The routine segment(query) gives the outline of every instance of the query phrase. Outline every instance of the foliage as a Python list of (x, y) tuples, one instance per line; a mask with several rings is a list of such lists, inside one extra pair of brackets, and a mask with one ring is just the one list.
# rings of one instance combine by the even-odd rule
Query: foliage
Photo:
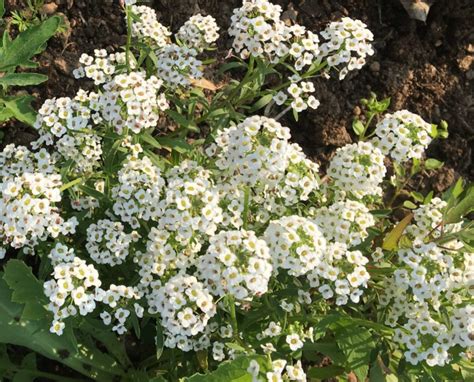
[[(14, 40), (11, 39), (7, 31), (4, 32), (2, 41), (0, 43), (0, 84), (2, 88), (0, 92), (0, 122), (4, 122), (13, 118), (32, 126), (36, 118), (36, 113), (31, 104), (33, 97), (29, 95), (11, 95), (9, 91), (11, 87), (37, 85), (47, 80), (47, 76), (42, 74), (23, 72), (17, 72), (17, 68), (34, 68), (39, 65), (30, 59), (45, 49), (46, 43), (56, 32), (59, 26), (61, 18), (54, 16), (18, 34)], [(0, 10), (2, 15), (4, 10), (2, 0), (2, 6)]]
[[(414, 187), (413, 178), (432, 174), (444, 164), (423, 154), (430, 143), (447, 135), (446, 122), (436, 126), (405, 110), (388, 113), (391, 99), (378, 100), (374, 94), (362, 102), (365, 114), (352, 123), (357, 142), (338, 149), (323, 175), (318, 164), (307, 157), (280, 120), (298, 120), (305, 110), (318, 107), (313, 80), (334, 75), (341, 80), (362, 66), (372, 53), (372, 34), (363, 23), (346, 17), (316, 34), (299, 25), (287, 26), (281, 19), (281, 8), (263, 0), (245, 1), (232, 17), (233, 56), (212, 58), (218, 27), (213, 18), (195, 15), (173, 36), (151, 8), (126, 0), (124, 9), (128, 32), (125, 50), (113, 53), (102, 50), (82, 55), (74, 76), (93, 80), (96, 89), (45, 101), (35, 116), (12, 106), (24, 120), (29, 120), (39, 134), (31, 149), (9, 144), (0, 154), (0, 259), (6, 258), (0, 278), (0, 372), (17, 380), (80, 380), (50, 374), (40, 366), (37, 357), (47, 357), (72, 369), (85, 378), (101, 381), (294, 381), (354, 378), (361, 381), (471, 380), (474, 244), (472, 221), (474, 187), (461, 179), (443, 195)], [(54, 17), (2, 45), (3, 85), (35, 82), (33, 74), (15, 73), (16, 66), (30, 66), (30, 59), (54, 31)], [(21, 360), (13, 355), (12, 344), (30, 350)]]

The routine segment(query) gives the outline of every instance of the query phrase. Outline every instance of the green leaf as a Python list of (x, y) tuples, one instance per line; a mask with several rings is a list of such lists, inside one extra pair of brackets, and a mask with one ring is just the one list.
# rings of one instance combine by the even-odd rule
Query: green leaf
[(408, 200), (406, 200), (403, 204), (403, 206), (409, 209), (412, 209), (413, 210), (418, 208), (417, 205), (412, 202)]
[(425, 160), (425, 165), (426, 169), (431, 170), (433, 170), (438, 169), (442, 167), (444, 163), (438, 160), (432, 158)]
[(413, 198), (414, 200), (418, 202), (423, 203), (425, 198), (421, 193), (414, 191), (410, 192), (410, 194)]
[(396, 250), (398, 242), (402, 235), (405, 229), (413, 218), (413, 214), (410, 213), (402, 219), (386, 236), (381, 247), (385, 250)]
[(256, 111), (259, 110), (264, 107), (272, 101), (273, 97), (273, 95), (272, 94), (268, 94), (263, 96), (250, 108), (249, 112), (252, 113)]
[(307, 372), (307, 376), (311, 378), (320, 379), (320, 380), (325, 379), (332, 378), (343, 374), (345, 370), (344, 368), (339, 366), (333, 365), (328, 365), (330, 366), (322, 367), (314, 367), (310, 368)]
[(446, 224), (456, 223), (462, 220), (463, 217), (473, 211), (474, 211), (474, 185), (471, 185), (460, 197), (460, 201), (456, 203), (453, 207), (447, 210), (445, 217), (442, 221)]
[(352, 124), (352, 128), (354, 132), (355, 132), (357, 136), (359, 136), (364, 132), (365, 128), (364, 124), (359, 120), (354, 120)]
[(0, 0), (0, 17), (4, 17), (3, 16), (5, 13), (5, 9), (4, 0)]
[(252, 359), (256, 361), (260, 364), (261, 373), (269, 369), (269, 363), (266, 357), (262, 356), (242, 356), (230, 361), (221, 363), (217, 370), (207, 374), (196, 374), (188, 378), (183, 378), (183, 382), (252, 382), (252, 376), (247, 370)]
[(41, 25), (34, 26), (19, 34), (18, 37), (9, 44), (3, 47), (0, 63), (0, 71), (13, 71), (17, 66), (28, 65), (28, 61), (43, 48), (45, 43), (55, 34), (60, 24), (61, 19), (58, 15), (45, 20)]
[(33, 73), (11, 73), (4, 76), (0, 78), (0, 85), (7, 86), (23, 86), (36, 85), (41, 83), (47, 81), (48, 77), (45, 75)]
[[(82, 343), (79, 351), (71, 337), (72, 331), (65, 331), (61, 337), (49, 332), (49, 318), (42, 316), (43, 320), (27, 321), (20, 316), (24, 306), (12, 301), (12, 293), (4, 279), (0, 277), (0, 343), (6, 343), (25, 347), (39, 353), (44, 356), (64, 364), (87, 376), (96, 375), (95, 379), (107, 382), (112, 380), (114, 375), (124, 375), (123, 371), (113, 359), (96, 348), (92, 348)], [(32, 284), (31, 279), (27, 284)]]
[(322, 354), (330, 358), (332, 362), (338, 365), (343, 365), (346, 359), (344, 355), (341, 350), (336, 343), (332, 342), (331, 343), (327, 342), (305, 342), (303, 349), (304, 352), (314, 351)]
[(155, 148), (160, 149), (163, 147), (150, 133), (146, 132), (143, 133), (139, 135), (140, 139), (144, 142)]
[(34, 98), (29, 95), (23, 95), (25, 96), (5, 97), (3, 100), (5, 107), (12, 116), (16, 119), (28, 125), (33, 126), (36, 120), (36, 111), (32, 108), (31, 103)]
[(375, 348), (375, 344), (373, 340), (372, 335), (369, 330), (352, 325), (353, 326), (342, 328), (336, 332), (336, 341), (347, 359), (346, 365), (357, 377), (359, 381), (364, 381), (368, 374), (371, 352)]
[(172, 119), (180, 126), (191, 131), (195, 132), (199, 132), (199, 129), (196, 124), (192, 121), (186, 119), (183, 115), (176, 111), (168, 109), (167, 111), (166, 109), (166, 114)]
[(13, 119), (14, 114), (11, 110), (5, 107), (0, 106), (0, 122), (4, 122), (10, 120), (12, 117)]
[(157, 319), (156, 324), (156, 334), (155, 338), (156, 356), (156, 360), (160, 359), (163, 353), (164, 347), (164, 340), (163, 329), (160, 322)]
[(159, 144), (170, 149), (180, 153), (185, 153), (192, 150), (193, 148), (194, 147), (187, 143), (184, 139), (180, 138), (158, 137), (157, 140)]
[(8, 285), (13, 290), (12, 297), (13, 302), (24, 304), (33, 302), (36, 303), (47, 303), (47, 299), (43, 292), (43, 287), (33, 274), (31, 269), (21, 260), (13, 259), (8, 262), (4, 268), (4, 273), (3, 278)]

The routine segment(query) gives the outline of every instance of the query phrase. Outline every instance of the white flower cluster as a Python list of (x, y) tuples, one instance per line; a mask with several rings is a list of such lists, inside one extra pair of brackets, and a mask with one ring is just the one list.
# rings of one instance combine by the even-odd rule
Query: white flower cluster
[(125, 333), (127, 331), (126, 324), (128, 318), (130, 317), (132, 309), (132, 303), (135, 315), (139, 318), (143, 317), (144, 309), (140, 304), (135, 302), (143, 297), (143, 295), (137, 288), (130, 287), (123, 285), (119, 285), (111, 284), (107, 291), (100, 291), (99, 296), (97, 300), (108, 306), (111, 310), (103, 310), (100, 316), (105, 325), (113, 325), (111, 330), (120, 335)]
[(76, 217), (66, 220), (61, 216), (58, 205), (61, 201), (60, 188), (62, 184), (60, 174), (46, 174), (39, 172), (33, 173), (25, 172), (20, 176), (12, 176), (5, 178), (0, 178), (0, 189), (1, 193), (0, 206), (0, 239), (3, 243), (18, 249), (26, 246), (25, 250), (31, 251), (39, 242), (47, 240), (49, 237), (56, 238), (60, 235), (73, 234), (78, 223)]
[(47, 99), (40, 108), (34, 126), (38, 131), (40, 135), (39, 139), (33, 143), (33, 147), (37, 148), (43, 145), (53, 145), (59, 154), (63, 157), (65, 161), (73, 161), (75, 164), (75, 171), (79, 173), (87, 173), (99, 166), (102, 153), (101, 139), (98, 134), (91, 129), (93, 120), (100, 120), (99, 112), (100, 108), (99, 95), (95, 93), (87, 93), (80, 90), (74, 99), (66, 97)]
[(89, 254), (94, 261), (99, 264), (107, 264), (111, 266), (122, 264), (126, 259), (129, 253), (129, 248), (132, 241), (132, 235), (124, 233), (124, 227), (122, 223), (113, 221), (106, 219), (102, 219), (91, 225), (87, 228), (87, 242), (85, 246)]
[(308, 81), (302, 81), (299, 83), (293, 83), (285, 90), (291, 98), (288, 101), (288, 95), (284, 91), (280, 91), (274, 96), (274, 100), (277, 105), (289, 104), (296, 114), (305, 110), (309, 107), (312, 109), (316, 109), (319, 107), (320, 103), (314, 96), (310, 94), (315, 92), (314, 84)]
[(188, 47), (194, 49), (199, 52), (201, 52), (210, 47), (219, 37), (218, 31), (219, 29), (215, 19), (211, 16), (203, 16), (200, 14), (195, 14), (177, 31), (176, 37)]
[(159, 91), (162, 89), (163, 81), (154, 76), (147, 77), (145, 72), (140, 71), (127, 74), (122, 74), (115, 76), (113, 80), (106, 84), (104, 88), (107, 92), (101, 96), (101, 103), (104, 107), (102, 112), (102, 116), (105, 121), (109, 122), (114, 126), (117, 133), (122, 134), (124, 126), (134, 133), (138, 134), (144, 129), (156, 126), (160, 116), (160, 113), (168, 109), (169, 105), (164, 93)]
[[(298, 145), (289, 142), (290, 134), (289, 129), (272, 119), (266, 117), (255, 116), (245, 119), (240, 125), (230, 127), (221, 131), (216, 138), (216, 144), (211, 145), (206, 151), (209, 156), (216, 158), (216, 164), (228, 185), (229, 189), (241, 189), (243, 185), (250, 186), (253, 190), (252, 202), (265, 206), (261, 212), (275, 210), (282, 205), (291, 205), (308, 199), (310, 195), (319, 188), (318, 165), (307, 159)], [(240, 213), (238, 207), (236, 212)]]
[[(271, 62), (286, 54), (286, 45), (281, 44), (291, 38), (291, 33), (289, 29), (280, 18), (282, 9), (279, 5), (275, 5), (265, 0), (245, 0), (241, 8), (235, 9), (231, 19), (231, 25), (228, 31), (229, 35), (233, 38), (233, 47), (236, 52), (239, 53), (242, 59), (246, 59), (251, 55), (257, 57), (267, 57)], [(280, 48), (285, 50), (280, 52)]]
[[(121, 52), (109, 54), (105, 49), (94, 49), (94, 56), (83, 53), (79, 59), (79, 63), (83, 65), (73, 70), (73, 76), (77, 79), (83, 78), (85, 77), (93, 80), (95, 85), (101, 85), (111, 80), (120, 67), (125, 67), (126, 61), (126, 52)], [(135, 63), (131, 63), (132, 69), (135, 65)]]
[[(407, 350), (404, 354), (407, 361), (415, 365), (424, 361), (430, 366), (444, 366), (450, 362), (451, 353), (455, 347), (468, 348), (474, 346), (474, 307), (472, 303), (474, 278), (474, 253), (456, 253), (460, 243), (453, 242), (448, 243), (454, 250), (440, 248), (434, 243), (425, 244), (420, 241), (415, 241), (412, 248), (399, 250), (398, 255), (400, 262), (392, 277), (386, 280), (379, 304), (387, 308), (385, 323), (393, 327), (401, 326), (401, 329), (396, 329), (395, 341)], [(444, 315), (447, 310), (450, 316)]]
[(373, 34), (362, 21), (344, 17), (341, 21), (335, 22), (331, 22), (329, 25), (321, 34), (324, 40), (319, 47), (321, 55), (325, 58), (329, 68), (333, 68), (337, 67), (339, 70), (339, 79), (343, 80), (349, 71), (361, 69), (366, 62), (366, 57), (374, 54), (373, 48), (370, 42), (373, 40)]
[(132, 26), (132, 35), (138, 38), (143, 39), (154, 47), (162, 48), (166, 46), (170, 43), (170, 39), (171, 33), (167, 27), (158, 22), (156, 12), (151, 8), (147, 6), (138, 6), (134, 5), (131, 7), (133, 14), (137, 16), (138, 20), (133, 19)]
[(161, 316), (161, 324), (164, 329), (165, 335), (165, 346), (172, 348), (177, 347), (184, 351), (192, 350), (193, 347), (190, 338), (204, 332), (209, 320), (216, 314), (216, 306), (211, 295), (205, 287), (195, 277), (184, 274), (179, 274), (167, 281), (165, 285), (152, 294), (148, 295), (148, 300), (151, 312), (159, 312)]
[(357, 144), (353, 144), (338, 148), (335, 155), (330, 162), (327, 173), (332, 179), (336, 187), (345, 192), (359, 199), (370, 195), (381, 196), (382, 192), (380, 185), (383, 180), (386, 173), (386, 169), (384, 165), (384, 155), (375, 147), (369, 142), (358, 142)]
[(367, 229), (375, 224), (375, 220), (373, 216), (369, 211), (367, 206), (359, 202), (348, 200), (335, 202), (328, 207), (324, 207), (316, 210), (314, 214), (315, 222), (323, 233), (325, 238), (329, 241), (330, 240), (345, 244), (350, 247), (358, 245), (368, 236)]
[(195, 80), (201, 78), (203, 74), (201, 68), (202, 62), (196, 58), (197, 52), (195, 49), (184, 46), (179, 46), (175, 44), (170, 44), (157, 51), (156, 54), (158, 63), (157, 76), (165, 82), (168, 86), (173, 87), (181, 86), (186, 87), (191, 84), (191, 80)]
[(341, 243), (328, 243), (324, 258), (321, 261), (307, 276), (311, 288), (317, 288), (324, 299), (331, 299), (336, 296), (336, 305), (345, 305), (350, 300), (355, 303), (359, 303), (361, 295), (363, 294), (362, 288), (366, 288), (370, 277), (365, 266), (369, 260), (359, 251), (349, 251), (346, 245)]
[(56, 243), (56, 244), (52, 249), (48, 255), (48, 258), (50, 258), (52, 265), (55, 266), (61, 263), (71, 263), (74, 261), (75, 255), (74, 249), (70, 248), (66, 245), (61, 243)]
[(50, 174), (54, 172), (54, 165), (56, 161), (56, 158), (50, 154), (43, 148), (36, 152), (33, 152), (23, 146), (17, 146), (14, 144), (8, 144), (0, 153), (0, 181), (10, 177), (18, 176), (24, 173), (33, 173), (40, 172), (44, 174)]
[(222, 296), (229, 294), (233, 296), (238, 300), (251, 300), (255, 296), (259, 296), (267, 292), (269, 279), (272, 273), (271, 259), (267, 245), (264, 240), (258, 239), (253, 231), (239, 230), (232, 231), (221, 231), (209, 239), (209, 246), (205, 254), (197, 259), (197, 278), (203, 281), (213, 295)]
[(83, 260), (75, 256), (72, 261), (59, 263), (55, 265), (53, 275), (54, 278), (44, 283), (44, 293), (51, 300), (47, 309), (54, 313), (54, 320), (51, 327), (51, 332), (61, 335), (65, 325), (63, 320), (71, 316), (75, 316), (79, 312), (80, 315), (86, 315), (94, 310), (96, 306), (96, 302), (101, 300), (101, 296), (100, 289), (101, 283), (98, 272), (93, 265), (89, 265)]
[(443, 214), (448, 203), (437, 197), (431, 199), (429, 203), (421, 206), (413, 211), (414, 219), (413, 224), (408, 225), (405, 231), (412, 240), (417, 239), (425, 240), (429, 236), (433, 238), (438, 238), (443, 233), (453, 233), (459, 231), (462, 227), (462, 223), (452, 224), (443, 224)]
[(252, 381), (260, 381), (264, 380), (270, 382), (281, 382), (286, 381), (307, 382), (307, 377), (302, 367), (301, 361), (297, 361), (294, 365), (288, 364), (287, 365), (287, 361), (282, 359), (272, 361), (271, 367), (271, 371), (264, 371), (260, 369), (260, 366), (257, 361), (254, 360), (250, 361), (250, 364), (246, 371), (252, 375)]
[(118, 185), (112, 189), (112, 196), (115, 201), (113, 208), (114, 213), (121, 218), (122, 222), (129, 223), (132, 228), (139, 228), (140, 225), (139, 220), (158, 220), (162, 212), (162, 193), (165, 182), (161, 176), (161, 170), (153, 164), (148, 157), (138, 158), (130, 155), (118, 174)]
[(381, 150), (384, 155), (389, 155), (397, 162), (402, 163), (414, 158), (420, 159), (428, 146), (432, 140), (431, 135), (432, 125), (424, 121), (421, 117), (406, 110), (402, 110), (394, 113), (385, 115), (383, 119), (377, 124), (374, 132), (376, 136), (372, 139), (372, 143)]
[(321, 261), (326, 251), (326, 241), (318, 227), (308, 219), (298, 216), (288, 216), (277, 220), (271, 221), (264, 234), (264, 239), (267, 243), (272, 257), (274, 270), (276, 273), (279, 268), (287, 270), (290, 275), (295, 276), (300, 276), (305, 274), (314, 269)]

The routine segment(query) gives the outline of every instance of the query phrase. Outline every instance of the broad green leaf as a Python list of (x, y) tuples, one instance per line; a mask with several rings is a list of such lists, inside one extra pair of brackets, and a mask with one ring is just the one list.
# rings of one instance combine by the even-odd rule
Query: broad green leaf
[(403, 206), (409, 209), (414, 209), (418, 208), (416, 204), (415, 204), (409, 200), (406, 200), (403, 204)]
[(398, 242), (404, 231), (413, 218), (413, 214), (411, 212), (401, 220), (386, 236), (381, 247), (385, 250), (396, 250)]
[(5, 12), (5, 9), (4, 0), (0, 0), (0, 17), (4, 17), (3, 16)]
[(31, 269), (21, 260), (13, 259), (8, 262), (4, 268), (4, 273), (3, 278), (13, 292), (12, 293), (12, 302), (23, 304), (34, 303), (36, 304), (47, 303), (47, 299), (43, 292), (43, 286), (33, 274)]
[[(71, 338), (72, 332), (65, 331), (61, 337), (49, 332), (49, 318), (34, 321), (26, 320), (21, 317), (23, 305), (12, 301), (12, 292), (3, 278), (4, 274), (0, 274), (0, 343), (6, 343), (25, 347), (56, 361), (64, 364), (85, 375), (104, 382), (112, 381), (114, 375), (123, 375), (123, 371), (113, 359), (96, 348), (92, 348), (82, 344), (77, 348)], [(31, 280), (27, 282), (31, 284)]]
[(6, 97), (3, 100), (5, 107), (12, 116), (16, 119), (28, 125), (33, 126), (36, 120), (36, 111), (32, 108), (31, 104), (33, 97), (29, 95), (22, 95), (24, 96)]
[(0, 122), (2, 122), (10, 120), (14, 116), (13, 112), (9, 109), (5, 107), (0, 106)]
[(335, 377), (343, 374), (345, 370), (344, 368), (339, 366), (333, 365), (328, 365), (330, 366), (320, 367), (313, 367), (309, 369), (306, 373), (308, 377), (317, 379), (321, 380)]
[(9, 86), (23, 86), (36, 85), (41, 83), (47, 81), (48, 77), (45, 75), (34, 73), (11, 73), (4, 76), (0, 78), (0, 85)]
[(0, 61), (0, 71), (13, 71), (17, 66), (21, 66), (28, 63), (29, 59), (39, 52), (44, 45), (56, 32), (62, 19), (58, 16), (54, 16), (46, 20), (42, 23), (40, 25), (34, 26), (19, 34), (18, 37), (9, 44), (3, 47), (2, 54)]
[(425, 165), (426, 169), (431, 170), (433, 170), (438, 169), (442, 167), (444, 163), (440, 161), (433, 158), (430, 158), (425, 161)]
[(345, 357), (341, 350), (335, 342), (313, 342), (315, 343), (309, 342), (304, 343), (303, 351), (305, 352), (314, 351), (322, 354), (330, 358), (332, 362), (338, 365), (343, 365), (345, 361)]
[(363, 382), (368, 375), (371, 352), (375, 346), (372, 336), (369, 330), (353, 325), (351, 326), (342, 328), (335, 333), (337, 343), (346, 357), (346, 367), (356, 375), (359, 381)]
[(241, 356), (232, 361), (224, 362), (213, 372), (206, 374), (196, 374), (188, 378), (183, 378), (183, 382), (252, 382), (252, 376), (247, 370), (252, 359), (258, 362), (260, 366), (260, 372), (262, 372), (269, 369), (268, 361), (266, 357), (262, 356)]

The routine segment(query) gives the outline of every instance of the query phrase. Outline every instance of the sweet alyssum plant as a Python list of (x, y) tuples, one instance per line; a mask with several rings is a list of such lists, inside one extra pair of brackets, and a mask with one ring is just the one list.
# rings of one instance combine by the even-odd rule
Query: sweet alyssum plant
[[(316, 34), (299, 25), (288, 26), (281, 19), (281, 8), (264, 0), (251, 0), (233, 12), (230, 30), (234, 55), (218, 66), (208, 57), (219, 34), (214, 18), (195, 14), (175, 35), (158, 22), (153, 9), (124, 1), (129, 36), (124, 52), (95, 51), (93, 56), (84, 53), (74, 74), (94, 81), (97, 90), (45, 101), (34, 124), (39, 136), (30, 149), (9, 144), (0, 154), (0, 258), (7, 258), (0, 283), (0, 343), (21, 345), (62, 363), (95, 380), (152, 381), (301, 381), (352, 376), (362, 381), (466, 379), (472, 377), (471, 352), (474, 341), (474, 274), (473, 225), (466, 217), (473, 208), (474, 190), (460, 179), (445, 195), (423, 194), (408, 187), (411, 178), (442, 165), (434, 159), (425, 160), (424, 151), (432, 140), (446, 135), (445, 123), (435, 127), (407, 110), (384, 115), (390, 100), (365, 99), (366, 118), (353, 122), (358, 142), (337, 149), (323, 177), (318, 164), (307, 158), (280, 119), (291, 110), (296, 120), (301, 111), (319, 106), (312, 80), (317, 76), (343, 78), (364, 65), (366, 57), (373, 54), (372, 35), (364, 23), (346, 17)], [(2, 346), (0, 369), (9, 377), (17, 373), (66, 380), (35, 369), (33, 353), (19, 365), (9, 358), (8, 347)], [(223, 72), (234, 74), (234, 78), (215, 86)], [(203, 75), (213, 72), (213, 82)]]

